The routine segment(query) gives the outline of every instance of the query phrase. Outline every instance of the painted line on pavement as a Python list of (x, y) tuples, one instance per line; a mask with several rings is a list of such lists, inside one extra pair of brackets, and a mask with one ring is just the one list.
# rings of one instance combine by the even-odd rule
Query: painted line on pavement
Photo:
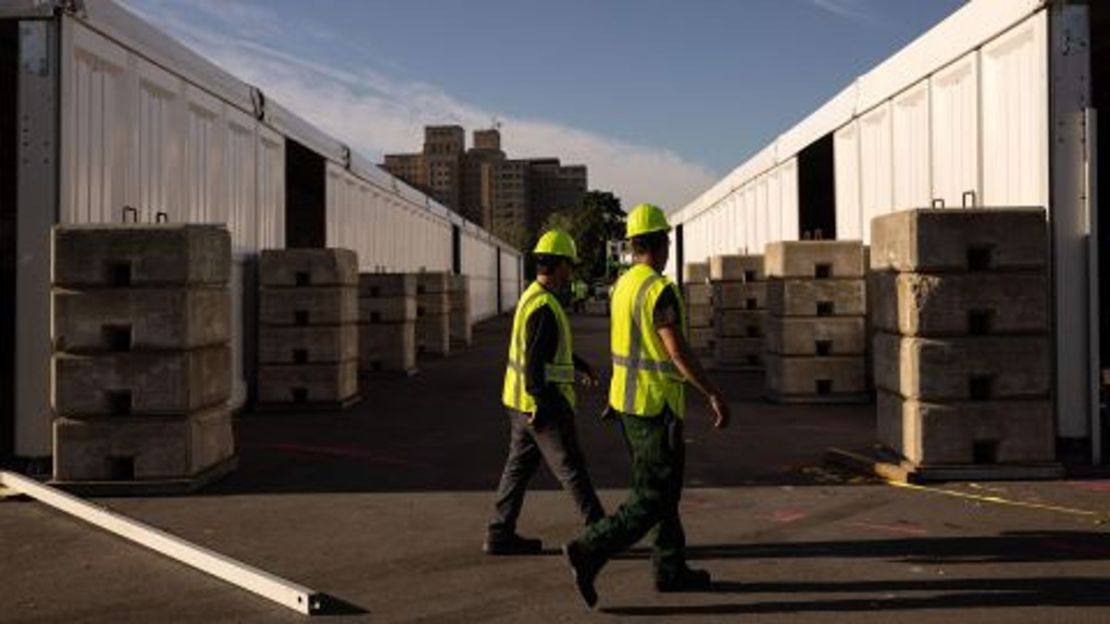
[(886, 484), (894, 487), (945, 495), (970, 500), (1008, 506), (1062, 513), (1079, 516), (1096, 517), (1105, 517), (1106, 514), (1090, 510), (1055, 505), (1007, 499), (999, 496), (974, 494), (933, 487), (887, 480)]

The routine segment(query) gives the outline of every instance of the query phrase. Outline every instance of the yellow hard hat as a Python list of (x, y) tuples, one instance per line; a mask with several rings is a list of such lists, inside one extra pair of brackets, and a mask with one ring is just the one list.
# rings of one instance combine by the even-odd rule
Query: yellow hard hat
[(534, 254), (542, 255), (559, 256), (565, 257), (576, 263), (578, 262), (577, 248), (574, 239), (567, 233), (561, 230), (556, 229), (550, 230), (543, 234), (537, 243), (533, 251)]
[(626, 239), (661, 231), (670, 231), (671, 228), (664, 213), (659, 207), (652, 204), (640, 203), (630, 212), (627, 220)]

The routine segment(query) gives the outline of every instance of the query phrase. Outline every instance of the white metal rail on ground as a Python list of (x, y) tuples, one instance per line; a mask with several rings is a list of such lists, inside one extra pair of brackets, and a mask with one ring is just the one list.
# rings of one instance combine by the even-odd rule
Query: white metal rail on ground
[(313, 590), (225, 556), (138, 521), (116, 513), (107, 508), (95, 505), (16, 473), (0, 471), (0, 485), (33, 498), (47, 505), (83, 520), (116, 535), (144, 546), (171, 558), (306, 615), (319, 613), (325, 596)]

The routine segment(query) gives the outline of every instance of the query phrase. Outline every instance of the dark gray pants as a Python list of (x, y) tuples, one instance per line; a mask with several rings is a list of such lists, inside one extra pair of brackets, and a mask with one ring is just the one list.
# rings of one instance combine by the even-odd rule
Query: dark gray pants
[(573, 416), (554, 417), (538, 431), (527, 423), (528, 415), (514, 410), (507, 410), (511, 425), (511, 435), (509, 452), (497, 492), (494, 513), (488, 528), (489, 538), (494, 540), (508, 537), (515, 532), (517, 520), (521, 512), (528, 483), (540, 465), (541, 456), (555, 476), (572, 496), (586, 526), (606, 516), (589, 477), (584, 457), (579, 446)]

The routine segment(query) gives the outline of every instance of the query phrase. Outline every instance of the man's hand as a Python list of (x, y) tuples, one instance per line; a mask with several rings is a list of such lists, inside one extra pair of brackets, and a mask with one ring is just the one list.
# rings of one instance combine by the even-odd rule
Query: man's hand
[(550, 419), (549, 410), (538, 408), (528, 416), (527, 424), (537, 431), (543, 430), (549, 423)]
[(715, 416), (714, 427), (719, 430), (727, 427), (731, 418), (731, 413), (729, 404), (726, 398), (718, 394), (712, 394), (709, 398), (710, 406)]

